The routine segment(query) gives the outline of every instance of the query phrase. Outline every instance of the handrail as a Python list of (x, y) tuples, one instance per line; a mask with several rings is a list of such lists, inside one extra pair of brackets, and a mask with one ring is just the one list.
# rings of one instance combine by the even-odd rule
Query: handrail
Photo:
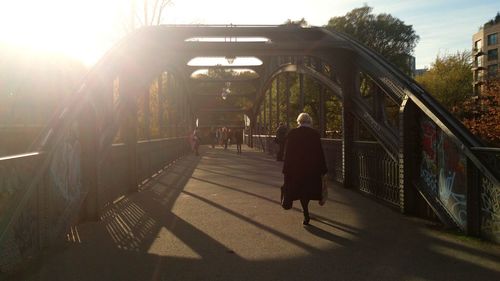
[(28, 153), (18, 154), (6, 156), (0, 157), (0, 161), (4, 161), (17, 159), (27, 157), (39, 155), (43, 154), (43, 152), (32, 152)]
[(472, 151), (485, 152), (499, 152), (500, 154), (500, 148), (496, 147), (472, 147), (470, 148)]
[(457, 120), (440, 104), (436, 100), (414, 81), (409, 78), (400, 70), (374, 51), (368, 48), (346, 34), (332, 31), (324, 29), (324, 32), (332, 36), (336, 35), (350, 43), (355, 50), (365, 55), (390, 75), (393, 75), (395, 79), (407, 89), (402, 89), (405, 95), (407, 95), (424, 114), (432, 118), (436, 125), (448, 134), (450, 134), (460, 142), (463, 146), (464, 152), (467, 156), (495, 185), (499, 185), (500, 181), (488, 165), (473, 153), (472, 147), (484, 147), (479, 139), (467, 130), (463, 124)]

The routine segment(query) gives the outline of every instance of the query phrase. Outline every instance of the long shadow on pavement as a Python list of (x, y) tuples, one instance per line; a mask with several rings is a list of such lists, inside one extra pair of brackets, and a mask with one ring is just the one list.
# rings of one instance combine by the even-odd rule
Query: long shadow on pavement
[[(302, 228), (300, 208), (290, 212), (282, 211), (276, 196), (279, 189), (263, 180), (263, 175), (270, 176), (269, 183), (280, 177), (280, 164), (272, 161), (270, 157), (247, 150), (239, 157), (228, 151), (203, 149), (203, 158), (188, 156), (179, 161), (149, 186), (106, 209), (100, 222), (83, 224), (77, 228), (82, 242), (68, 245), (66, 250), (44, 261), (36, 272), (28, 274), (20, 280), (437, 280), (497, 280), (500, 275), (500, 254), (498, 246), (465, 240), (427, 228), (420, 222), (400, 215), (373, 201), (349, 190), (334, 187), (331, 191), (332, 198), (343, 203), (330, 202), (324, 207), (313, 206), (314, 220), (311, 227)], [(218, 165), (229, 165), (226, 170), (231, 169), (233, 178), (213, 169)]]

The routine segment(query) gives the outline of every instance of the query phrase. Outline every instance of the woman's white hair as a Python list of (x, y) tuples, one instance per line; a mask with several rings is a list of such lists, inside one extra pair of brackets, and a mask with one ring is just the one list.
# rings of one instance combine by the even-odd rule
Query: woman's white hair
[(312, 125), (313, 121), (311, 116), (307, 113), (300, 113), (297, 118), (297, 123), (301, 125), (306, 124)]

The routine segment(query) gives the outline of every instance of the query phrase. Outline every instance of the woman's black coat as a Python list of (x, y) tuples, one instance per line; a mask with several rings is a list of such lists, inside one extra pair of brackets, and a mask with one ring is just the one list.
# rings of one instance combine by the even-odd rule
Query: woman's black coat
[(326, 164), (319, 133), (314, 129), (304, 126), (290, 130), (286, 138), (283, 172), (285, 176), (285, 186), (291, 196), (291, 200), (305, 199), (314, 200), (321, 200), (322, 192), (322, 177), (327, 171)]

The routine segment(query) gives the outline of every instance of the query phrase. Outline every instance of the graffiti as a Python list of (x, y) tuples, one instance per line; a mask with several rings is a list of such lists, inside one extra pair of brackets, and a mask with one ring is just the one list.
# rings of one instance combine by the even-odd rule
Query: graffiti
[(467, 218), (466, 193), (466, 157), (454, 142), (429, 119), (425, 118), (421, 122), (421, 128), (422, 140), (421, 144), (422, 150), (422, 160), (420, 170), (420, 181), (428, 190), (434, 196), (441, 202), (455, 220), (462, 228), (466, 228)]
[(437, 143), (436, 136), (436, 126), (429, 120), (424, 120), (421, 122), (422, 136), (422, 159), (420, 171), (420, 177), (423, 184), (428, 190), (432, 195), (437, 196), (437, 189), (438, 183), (437, 174), (436, 147)]
[(427, 188), (428, 187), (431, 191), (435, 192), (437, 188), (437, 178), (436, 176), (428, 166), (428, 163), (424, 163), (421, 168), (420, 175), (421, 179)]
[(31, 254), (34, 247), (38, 246), (36, 237), (37, 226), (36, 219), (38, 202), (35, 197), (31, 196), (26, 202), (22, 209), (21, 213), (15, 217), (11, 216), (14, 210), (19, 208), (19, 201), (29, 190), (29, 184), (34, 175), (35, 168), (39, 163), (40, 157), (36, 155), (29, 155), (0, 161), (0, 220), (4, 222), (11, 221), (11, 227), (0, 230), (0, 235), (2, 235), (2, 243), (0, 246), (0, 272), (15, 265), (15, 264)]
[(484, 236), (491, 237), (494, 241), (500, 242), (500, 186), (494, 186), (491, 181), (484, 177), (482, 177), (481, 210), (481, 231)]
[(71, 128), (65, 139), (57, 149), (51, 162), (50, 171), (51, 178), (53, 182), (53, 186), (55, 193), (61, 195), (66, 202), (71, 202), (80, 196), (81, 185), (80, 178), (80, 143), (76, 132), (76, 128)]
[(422, 142), (422, 146), (423, 152), (427, 155), (429, 159), (435, 159), (436, 151), (436, 138), (437, 140), (436, 133), (436, 127), (430, 120), (426, 120), (426, 122), (422, 122), (422, 136), (423, 134)]
[(455, 143), (443, 132), (440, 131), (438, 138), (438, 166), (440, 170), (438, 183), (439, 187), (439, 198), (441, 201), (463, 228), (465, 228), (467, 221), (466, 198), (467, 191), (466, 182), (466, 158)]

